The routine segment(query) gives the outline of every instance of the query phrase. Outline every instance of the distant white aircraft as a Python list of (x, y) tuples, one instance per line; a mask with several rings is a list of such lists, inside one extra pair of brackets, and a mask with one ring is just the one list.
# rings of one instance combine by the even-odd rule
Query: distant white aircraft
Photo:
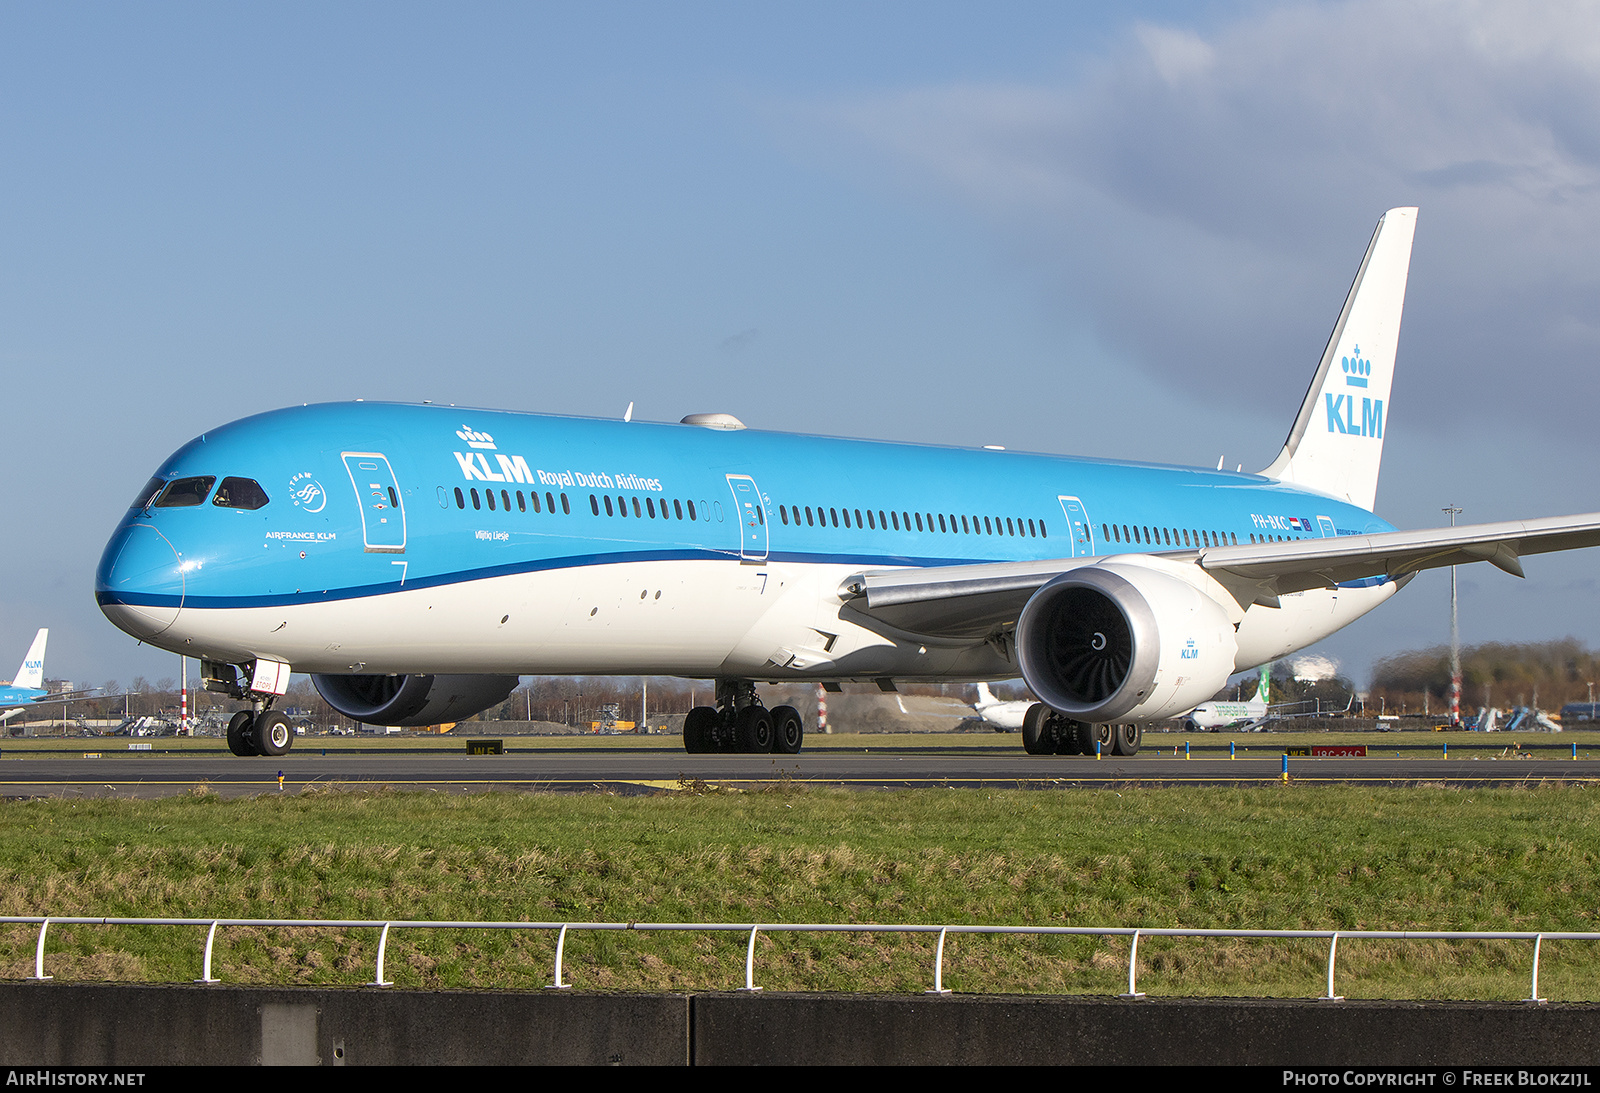
[(1212, 730), (1242, 723), (1249, 723), (1264, 720), (1269, 714), (1270, 664), (1261, 665), (1257, 690), (1249, 700), (1242, 702), (1208, 702), (1195, 707), (1185, 719), (1201, 730)]
[(1033, 704), (1031, 700), (1021, 700), (1007, 701), (996, 698), (989, 689), (987, 683), (981, 682), (977, 683), (978, 701), (973, 704), (973, 708), (980, 718), (994, 727), (995, 731), (1012, 732), (1021, 729), (1028, 708)]

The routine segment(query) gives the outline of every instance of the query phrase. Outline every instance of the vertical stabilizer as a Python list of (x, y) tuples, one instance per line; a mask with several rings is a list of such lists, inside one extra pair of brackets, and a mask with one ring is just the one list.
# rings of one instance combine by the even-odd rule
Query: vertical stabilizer
[(990, 691), (986, 682), (978, 682), (977, 687), (978, 700), (975, 704), (975, 708), (984, 707), (996, 704), (996, 700)]
[(1289, 483), (1326, 493), (1370, 510), (1374, 508), (1384, 435), (1389, 427), (1388, 407), (1417, 212), (1415, 208), (1395, 208), (1386, 213), (1379, 222), (1283, 450), (1263, 474)]
[(48, 628), (40, 628), (13, 681), (13, 686), (28, 689), (43, 689), (43, 665), (48, 633)]
[(1253, 700), (1266, 704), (1270, 702), (1269, 694), (1270, 690), (1270, 681), (1271, 663), (1261, 665), (1259, 676), (1258, 687)]

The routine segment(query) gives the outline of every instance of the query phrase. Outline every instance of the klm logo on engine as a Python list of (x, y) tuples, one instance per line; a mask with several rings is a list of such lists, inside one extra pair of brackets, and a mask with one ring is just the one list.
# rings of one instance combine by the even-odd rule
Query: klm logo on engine
[(1198, 659), (1200, 652), (1195, 641), (1191, 638), (1186, 643), (1185, 647), (1180, 652), (1181, 659)]
[[(524, 458), (520, 455), (508, 456), (498, 453), (491, 435), (478, 432), (465, 425), (455, 435), (466, 442), (466, 446), (477, 451), (453, 452), (465, 479), (469, 481), (533, 483), (537, 480)], [(484, 451), (495, 451), (493, 466)]]
[[(1326, 392), (1325, 399), (1328, 432), (1381, 439), (1383, 435), (1384, 400), (1361, 396), (1358, 404), (1355, 394)], [(1345, 387), (1367, 389), (1372, 371), (1372, 361), (1361, 357), (1359, 344), (1350, 355), (1340, 358)]]

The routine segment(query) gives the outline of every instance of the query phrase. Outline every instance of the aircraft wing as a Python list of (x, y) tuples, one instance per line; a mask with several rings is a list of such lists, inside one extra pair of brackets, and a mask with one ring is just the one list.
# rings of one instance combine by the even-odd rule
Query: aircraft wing
[[(1402, 579), (1426, 569), (1486, 560), (1509, 573), (1522, 577), (1521, 556), (1600, 545), (1600, 512), (1579, 515), (1441, 528), (1151, 553), (1170, 559), (1196, 563), (1227, 588), (1242, 605), (1277, 606), (1279, 595), (1375, 578)], [(1014, 624), (1032, 593), (1060, 573), (1109, 560), (1111, 555), (1038, 561), (867, 571), (845, 582), (850, 608), (909, 633), (957, 639), (978, 639)]]

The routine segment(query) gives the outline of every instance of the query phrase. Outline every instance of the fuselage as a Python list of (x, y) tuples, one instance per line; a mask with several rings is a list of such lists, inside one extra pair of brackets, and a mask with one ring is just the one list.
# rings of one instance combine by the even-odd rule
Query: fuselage
[[(112, 622), (146, 642), (188, 655), (238, 663), (261, 656), (317, 673), (659, 674), (760, 679), (994, 679), (1017, 674), (1001, 642), (925, 642), (841, 610), (840, 582), (862, 570), (1138, 554), (1184, 554), (1209, 546), (1388, 531), (1391, 526), (1364, 509), (1253, 474), (1018, 453), (432, 406), (345, 402), (288, 408), (246, 418), (197, 437), (166, 459), (111, 537), (96, 575), (96, 598)], [(1238, 627), (1241, 669), (1302, 647), (1345, 625), (1393, 593), (1390, 581), (1285, 595), (1281, 607), (1249, 607)]]

